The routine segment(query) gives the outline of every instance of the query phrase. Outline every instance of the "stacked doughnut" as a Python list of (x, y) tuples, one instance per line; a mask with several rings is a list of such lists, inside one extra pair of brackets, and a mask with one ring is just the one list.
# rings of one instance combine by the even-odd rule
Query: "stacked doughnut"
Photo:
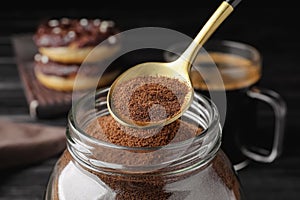
[[(120, 49), (120, 40), (116, 35), (120, 31), (113, 21), (109, 20), (91, 19), (81, 18), (83, 19), (65, 18), (60, 19), (51, 19), (40, 23), (33, 37), (33, 40), (38, 48), (38, 53), (34, 56), (35, 61), (34, 72), (38, 81), (47, 88), (60, 91), (71, 91), (75, 89), (85, 89), (95, 86), (94, 85), (95, 80), (92, 80), (90, 75), (93, 74), (96, 69), (100, 67), (99, 63), (113, 55)], [(115, 72), (112, 72), (104, 74), (102, 85), (106, 85), (117, 76)], [(80, 80), (76, 82), (76, 88), (74, 86), (74, 81), (83, 62), (84, 62), (86, 66), (90, 66), (91, 70), (82, 70)], [(98, 45), (105, 40), (105, 44)], [(98, 80), (100, 77), (93, 77)]]

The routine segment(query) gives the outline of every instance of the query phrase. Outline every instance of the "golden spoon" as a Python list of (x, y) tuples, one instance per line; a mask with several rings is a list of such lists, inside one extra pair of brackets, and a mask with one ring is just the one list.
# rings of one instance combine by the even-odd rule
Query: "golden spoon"
[[(192, 42), (179, 58), (172, 62), (165, 63), (159, 62), (148, 62), (139, 64), (129, 69), (123, 73), (115, 80), (111, 86), (107, 96), (107, 104), (109, 112), (116, 121), (125, 126), (139, 128), (147, 128), (157, 126), (163, 126), (175, 121), (177, 119), (188, 109), (192, 102), (194, 93), (192, 84), (190, 78), (189, 73), (193, 62), (198, 52), (203, 45), (208, 39), (215, 31), (220, 25), (230, 14), (234, 8), (242, 0), (225, 0), (221, 4), (209, 19)], [(119, 113), (115, 111), (112, 101), (112, 95), (116, 86), (134, 78), (139, 77), (146, 77), (148, 76), (155, 76), (153, 77), (162, 76), (172, 78), (174, 78), (183, 82), (189, 87), (189, 90), (181, 107), (180, 112), (176, 113), (176, 115), (171, 117), (164, 120), (147, 122), (142, 125), (138, 125), (131, 120), (123, 117)]]

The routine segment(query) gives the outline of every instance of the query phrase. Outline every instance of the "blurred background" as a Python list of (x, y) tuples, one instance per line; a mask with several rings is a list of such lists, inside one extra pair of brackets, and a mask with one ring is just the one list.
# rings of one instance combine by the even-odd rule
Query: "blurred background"
[[(300, 127), (299, 123), (300, 115), (300, 69), (298, 65), (299, 53), (299, 35), (296, 21), (299, 17), (297, 7), (291, 4), (284, 4), (272, 1), (264, 3), (258, 0), (244, 0), (214, 34), (211, 38), (231, 40), (247, 43), (257, 48), (263, 56), (263, 69), (261, 83), (263, 87), (270, 88), (282, 95), (287, 104), (288, 108), (283, 151), (281, 157), (273, 163), (267, 164), (251, 163), (251, 165), (239, 172), (241, 181), (250, 200), (267, 199), (300, 199), (300, 160), (299, 135)], [(19, 77), (11, 37), (17, 34), (33, 33), (41, 20), (50, 18), (71, 17), (101, 18), (114, 20), (123, 30), (147, 26), (162, 27), (176, 30), (193, 38), (198, 32), (221, 1), (201, 0), (196, 4), (187, 1), (173, 2), (158, 2), (150, 1), (134, 4), (128, 1), (120, 3), (107, 1), (95, 3), (91, 1), (78, 2), (28, 2), (8, 2), (8, 6), (1, 6), (0, 11), (0, 75), (5, 70), (6, 76), (0, 76), (0, 117), (22, 118), (27, 120), (29, 111), (21, 81)], [(0, 173), (0, 200), (31, 199), (42, 199), (48, 177), (58, 157), (54, 157), (33, 165), (4, 171)], [(256, 138), (264, 141), (263, 137), (272, 137), (268, 132), (273, 125), (271, 109), (264, 105), (259, 105), (259, 125), (262, 138)], [(50, 121), (39, 120), (39, 122), (65, 124), (64, 119), (54, 119)]]

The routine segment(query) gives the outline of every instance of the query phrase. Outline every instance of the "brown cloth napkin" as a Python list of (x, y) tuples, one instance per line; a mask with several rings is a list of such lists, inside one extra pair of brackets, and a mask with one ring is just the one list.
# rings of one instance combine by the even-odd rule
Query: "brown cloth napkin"
[(4, 120), (0, 119), (0, 169), (5, 169), (13, 167), (23, 166), (38, 162), (44, 160), (61, 152), (65, 149), (66, 145), (65, 132), (65, 128), (56, 126), (35, 123), (15, 122), (8, 120)]

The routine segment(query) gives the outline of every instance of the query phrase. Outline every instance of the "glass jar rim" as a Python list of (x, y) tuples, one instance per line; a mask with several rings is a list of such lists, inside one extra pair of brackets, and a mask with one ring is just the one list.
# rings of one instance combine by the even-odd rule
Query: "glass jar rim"
[[(79, 99), (76, 104), (73, 111), (73, 108), (68, 114), (68, 122), (72, 131), (74, 131), (79, 135), (90, 142), (96, 144), (111, 148), (123, 150), (135, 151), (138, 150), (156, 150), (162, 147), (162, 146), (150, 147), (135, 147), (123, 146), (115, 144), (100, 140), (88, 134), (82, 129), (77, 121), (74, 117), (74, 113), (76, 113), (76, 107), (78, 107), (82, 101), (83, 101), (88, 98), (94, 97), (95, 93), (91, 93)], [(204, 128), (202, 132), (194, 137), (190, 138), (187, 140), (181, 141), (167, 145), (168, 146), (163, 146), (166, 149), (171, 149), (169, 150), (190, 144), (192, 141), (199, 140), (203, 139), (211, 131), (216, 129), (219, 125), (219, 116), (216, 105), (207, 97), (199, 94), (195, 91), (195, 97), (207, 106), (210, 105), (212, 109), (209, 109), (211, 118), (209, 124), (207, 124), (207, 128)], [(105, 92), (109, 90), (109, 87), (104, 87), (106, 88), (99, 89), (95, 92), (97, 93), (101, 92)], [(195, 102), (195, 100), (194, 100), (192, 105), (192, 107)]]
[[(216, 106), (211, 100), (204, 96), (197, 93), (194, 94), (194, 100), (189, 109), (181, 116), (188, 122), (197, 122), (198, 127), (202, 127), (203, 131), (199, 134), (190, 137), (190, 138), (178, 141), (173, 139), (166, 145), (155, 147), (131, 147), (119, 145), (100, 140), (90, 135), (84, 130), (84, 126), (89, 124), (93, 119), (97, 119), (99, 114), (105, 117), (108, 113), (106, 105), (106, 97), (109, 87), (96, 90), (98, 92), (83, 96), (74, 106), (76, 107), (69, 112), (67, 134), (67, 146), (69, 151), (74, 159), (86, 167), (97, 171), (114, 170), (119, 170), (133, 173), (140, 172), (148, 172), (172, 166), (188, 164), (192, 160), (198, 159), (198, 163), (208, 163), (216, 154), (220, 147), (221, 139), (221, 128), (218, 111)], [(91, 108), (88, 99), (95, 101), (95, 93), (99, 98), (99, 102), (100, 107), (95, 106), (91, 112), (85, 112), (87, 107)], [(76, 119), (78, 113), (85, 113), (80, 119)], [(79, 126), (83, 118), (83, 127)], [(180, 127), (180, 131), (184, 131), (184, 126)], [(83, 112), (79, 108), (84, 108)], [(183, 133), (179, 132), (176, 135)]]

